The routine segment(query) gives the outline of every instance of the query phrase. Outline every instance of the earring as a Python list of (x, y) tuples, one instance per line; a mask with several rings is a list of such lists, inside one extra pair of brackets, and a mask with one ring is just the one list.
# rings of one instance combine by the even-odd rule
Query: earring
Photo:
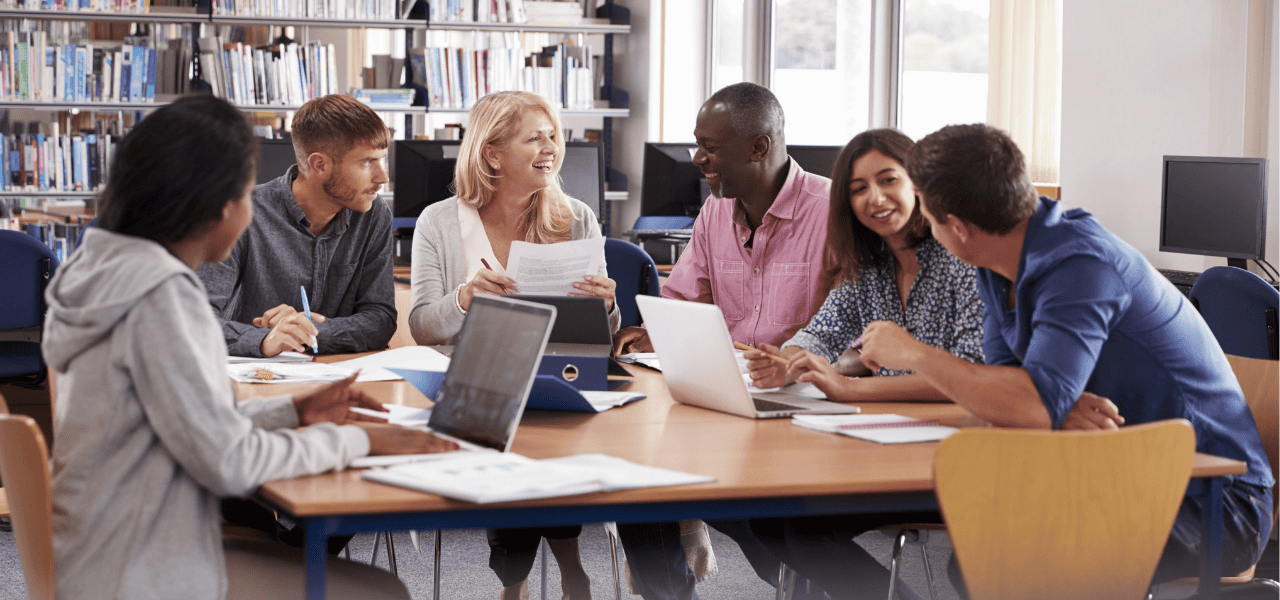
[(499, 167), (497, 163), (492, 163), (491, 166), (494, 170), (498, 170)]

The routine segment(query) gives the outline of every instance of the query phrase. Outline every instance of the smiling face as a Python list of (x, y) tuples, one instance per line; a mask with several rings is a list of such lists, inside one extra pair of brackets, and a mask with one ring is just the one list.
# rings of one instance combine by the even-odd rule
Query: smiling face
[(542, 110), (529, 109), (523, 113), (512, 137), (502, 147), (485, 146), (484, 157), (497, 172), (496, 189), (499, 195), (510, 195), (514, 197), (526, 197), (553, 184), (559, 168), (555, 125)]
[(342, 207), (358, 212), (367, 212), (371, 208), (379, 190), (389, 179), (383, 164), (388, 149), (375, 149), (368, 143), (358, 144), (346, 153), (339, 162), (334, 163), (329, 176), (322, 184), (323, 190), (331, 199)]
[(916, 191), (903, 165), (874, 148), (853, 162), (849, 186), (849, 198), (853, 213), (862, 224), (892, 244), (905, 238), (907, 225), (916, 207)]
[(754, 183), (754, 174), (750, 171), (752, 146), (751, 140), (738, 134), (732, 123), (728, 107), (721, 103), (708, 103), (703, 106), (698, 115), (694, 133), (698, 148), (692, 161), (706, 176), (712, 195), (719, 198), (742, 198)]

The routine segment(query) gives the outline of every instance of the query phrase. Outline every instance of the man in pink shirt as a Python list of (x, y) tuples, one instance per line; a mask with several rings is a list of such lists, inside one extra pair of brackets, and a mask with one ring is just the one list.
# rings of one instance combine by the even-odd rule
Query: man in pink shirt
[[(784, 115), (780, 103), (769, 89), (746, 81), (723, 88), (706, 101), (699, 111), (694, 132), (698, 147), (693, 162), (705, 174), (711, 191), (694, 225), (691, 240), (661, 290), (662, 297), (716, 304), (723, 312), (733, 340), (740, 343), (781, 345), (807, 324), (826, 299), (832, 283), (824, 274), (831, 179), (806, 172), (788, 155), (784, 138)], [(776, 587), (779, 560), (765, 546), (774, 541), (757, 538), (745, 521), (709, 521), (708, 524), (735, 540), (759, 576)], [(689, 573), (673, 568), (664, 582), (641, 582), (656, 589), (644, 598), (696, 598), (692, 590), (695, 581)], [(618, 524), (625, 548), (630, 555), (635, 539), (679, 538), (679, 527), (673, 522), (638, 527), (634, 524)], [(644, 327), (627, 327), (613, 337), (617, 353), (653, 351)]]
[[(721, 308), (734, 341), (752, 345), (766, 343), (780, 346), (808, 322), (829, 293), (832, 284), (824, 274), (830, 182), (827, 177), (805, 172), (786, 152), (783, 111), (775, 96), (766, 87), (744, 82), (723, 88), (706, 101), (699, 111), (694, 132), (698, 147), (693, 161), (706, 176), (711, 192), (694, 225), (691, 240), (660, 291), (663, 297), (717, 304)], [(653, 351), (644, 328), (632, 327), (617, 332), (614, 344), (619, 353)]]

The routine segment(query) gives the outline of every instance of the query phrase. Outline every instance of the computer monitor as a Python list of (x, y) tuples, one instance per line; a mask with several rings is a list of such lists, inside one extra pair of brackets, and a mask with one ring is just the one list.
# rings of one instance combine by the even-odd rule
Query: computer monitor
[[(709, 187), (699, 168), (693, 164), (693, 155), (697, 148), (697, 144), (646, 142), (644, 155), (641, 215), (646, 216), (696, 216), (702, 204), (710, 193)], [(833, 166), (842, 148), (838, 146), (803, 146), (789, 145), (787, 151), (805, 171), (830, 178)]]
[(1266, 159), (1181, 156), (1164, 156), (1159, 251), (1226, 257), (1229, 265), (1246, 268), (1246, 259), (1263, 259), (1265, 251), (1267, 185), (1266, 180), (1267, 168)]
[[(428, 205), (451, 197), (455, 166), (461, 142), (456, 140), (397, 140), (394, 147), (394, 217), (417, 218)], [(566, 194), (583, 202), (599, 217), (604, 194), (604, 172), (603, 145), (598, 142), (573, 141), (566, 144), (566, 149), (560, 172), (562, 187)]]
[(839, 146), (808, 146), (788, 145), (788, 154), (807, 172), (831, 178), (834, 165), (843, 147)]
[(296, 163), (296, 158), (291, 140), (260, 138), (260, 152), (258, 162), (256, 184), (262, 184), (275, 179), (285, 174), (289, 167)]

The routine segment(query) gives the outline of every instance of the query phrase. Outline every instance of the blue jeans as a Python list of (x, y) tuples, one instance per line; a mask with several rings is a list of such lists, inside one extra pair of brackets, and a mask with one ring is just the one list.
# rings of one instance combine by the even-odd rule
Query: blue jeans
[(696, 590), (696, 576), (688, 567), (681, 539), (679, 524), (675, 522), (656, 523), (617, 523), (618, 532), (634, 582), (640, 595), (646, 600), (699, 600)]

